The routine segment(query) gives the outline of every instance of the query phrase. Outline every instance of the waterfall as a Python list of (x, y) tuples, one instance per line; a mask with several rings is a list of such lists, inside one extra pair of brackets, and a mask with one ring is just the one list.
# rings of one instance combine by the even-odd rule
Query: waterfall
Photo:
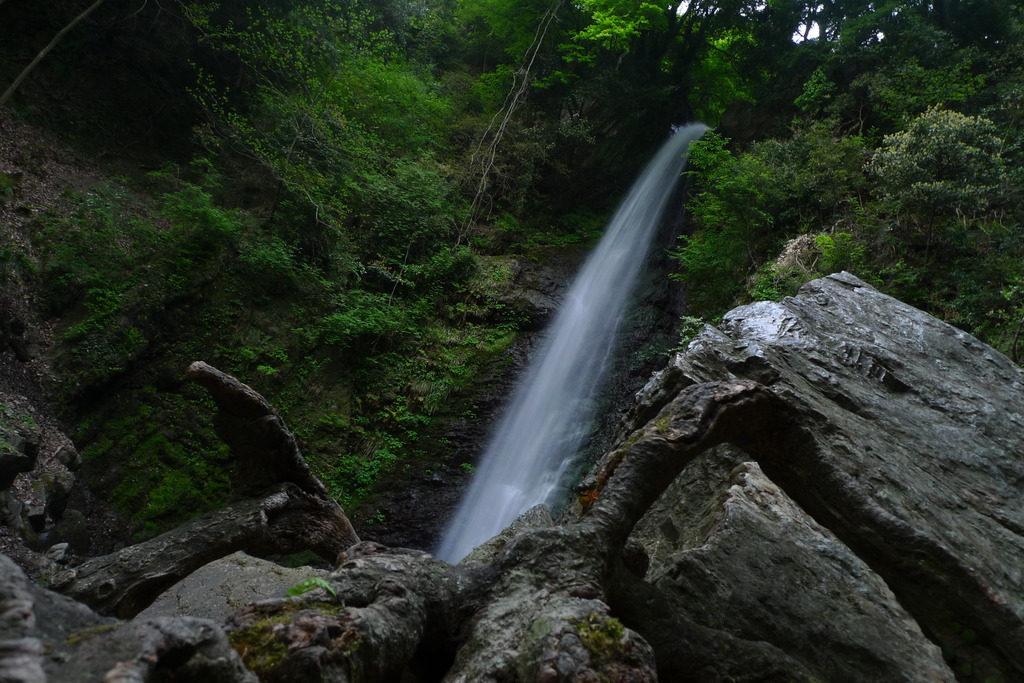
[(574, 282), (548, 330), (543, 345), (532, 360), (482, 458), (474, 478), (435, 555), (453, 563), (502, 530), (522, 512), (548, 499), (557, 488), (563, 473), (575, 455), (593, 417), (592, 396), (599, 387), (629, 295), (652, 242), (665, 207), (682, 170), (689, 145), (706, 131), (704, 124), (692, 124), (677, 130), (643, 171), (610, 222), (605, 233)]

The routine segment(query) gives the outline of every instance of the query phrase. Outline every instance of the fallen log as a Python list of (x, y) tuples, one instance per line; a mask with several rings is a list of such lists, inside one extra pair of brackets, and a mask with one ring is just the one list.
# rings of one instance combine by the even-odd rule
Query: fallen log
[(350, 521), (306, 463), (293, 436), (275, 409), (251, 387), (201, 361), (190, 365), (185, 376), (206, 389), (219, 407), (213, 424), (238, 464), (232, 483), (233, 504), (193, 520), (157, 537), (53, 574), (49, 586), (92, 607), (100, 613), (129, 618), (150, 604), (160, 593), (201, 566), (239, 550), (255, 555), (284, 554), (309, 549), (332, 563), (346, 549), (359, 541)]

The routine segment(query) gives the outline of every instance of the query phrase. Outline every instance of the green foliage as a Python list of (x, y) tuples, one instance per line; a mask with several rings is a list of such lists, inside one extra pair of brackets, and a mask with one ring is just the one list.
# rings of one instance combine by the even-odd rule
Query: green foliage
[(750, 267), (752, 256), (770, 235), (774, 219), (765, 209), (765, 203), (774, 186), (771, 169), (754, 155), (735, 155), (727, 149), (727, 139), (716, 133), (709, 133), (691, 147), (689, 162), (692, 175), (699, 178), (699, 185), (690, 202), (690, 213), (702, 228), (695, 234), (681, 237), (679, 248), (671, 253), (681, 264), (680, 278), (689, 284), (688, 293), (691, 310), (703, 314), (726, 307), (740, 289)]
[(992, 122), (984, 118), (967, 116), (949, 110), (931, 109), (912, 121), (906, 130), (886, 137), (882, 147), (871, 161), (869, 168), (880, 181), (883, 198), (896, 216), (929, 230), (941, 219), (974, 220), (983, 217), (998, 205), (1005, 180), (1004, 162), (1000, 153), (1003, 145)]
[(370, 343), (395, 331), (400, 321), (396, 317), (396, 312), (390, 310), (388, 298), (383, 295), (374, 294), (359, 290), (349, 290), (339, 302), (339, 309), (326, 316), (321, 322), (322, 338), (323, 343), (345, 348), (350, 347), (358, 343)]
[(866, 245), (858, 242), (853, 234), (846, 232), (839, 232), (832, 234), (819, 234), (814, 239), (814, 244), (822, 255), (817, 267), (819, 271), (827, 273), (845, 271), (856, 273), (865, 271), (866, 265)]
[(316, 589), (322, 589), (333, 597), (337, 597), (337, 594), (333, 586), (325, 579), (318, 577), (310, 577), (300, 582), (294, 586), (288, 589), (287, 594), (292, 597), (302, 595)]
[(478, 50), (494, 50), (504, 54), (515, 60), (521, 59), (536, 39), (536, 32), (542, 16), (553, 6), (548, 0), (513, 1), (509, 0), (464, 0), (458, 4), (457, 17), (458, 24), (468, 38), (466, 48), (473, 55)]
[(751, 278), (747, 287), (750, 299), (757, 301), (767, 300), (776, 301), (795, 294), (801, 284), (809, 280), (808, 273), (795, 267), (782, 267), (777, 263), (768, 262), (760, 266)]
[(687, 69), (693, 81), (693, 91), (690, 98), (696, 120), (711, 123), (718, 121), (724, 111), (731, 105), (739, 101), (749, 101), (755, 99), (753, 84), (739, 69), (735, 55), (750, 45), (752, 38), (748, 33), (731, 31), (710, 41), (706, 54)]
[(573, 622), (583, 645), (590, 654), (593, 662), (597, 664), (596, 669), (602, 662), (613, 661), (623, 656), (627, 650), (626, 629), (619, 620), (602, 614), (592, 613), (585, 618)]
[(985, 76), (973, 74), (969, 56), (958, 54), (959, 61), (931, 68), (921, 65), (916, 57), (911, 57), (904, 62), (886, 65), (879, 70), (862, 75), (853, 82), (853, 87), (863, 87), (878, 114), (896, 125), (905, 125), (916, 115), (928, 109), (965, 101), (981, 89)]
[(240, 217), (237, 212), (225, 210), (214, 206), (211, 194), (198, 186), (182, 181), (173, 192), (168, 192), (160, 197), (162, 203), (161, 214), (171, 222), (171, 236), (180, 248), (189, 253), (198, 256), (210, 256), (218, 253), (226, 248), (233, 247), (241, 231)]
[(680, 247), (671, 254), (679, 261), (681, 273), (673, 276), (688, 283), (688, 302), (690, 310), (703, 314), (725, 310), (741, 290), (748, 266), (748, 253), (744, 247), (742, 235), (734, 229), (727, 227), (723, 229), (707, 229), (690, 236), (680, 237)]
[(83, 195), (69, 197), (58, 217), (46, 218), (38, 238), (42, 264), (40, 278), (52, 314), (65, 314), (60, 333), (69, 346), (57, 365), (66, 379), (65, 391), (74, 392), (124, 370), (160, 332), (158, 324), (169, 301), (189, 296), (200, 289), (216, 267), (216, 260), (232, 247), (243, 225), (240, 215), (213, 207), (211, 195), (185, 182), (161, 197), (159, 207), (150, 206), (119, 184), (99, 184)]
[(1000, 348), (1004, 349), (1011, 359), (1018, 363), (1024, 360), (1022, 332), (1024, 334), (1024, 275), (1016, 273), (1008, 279), (1008, 286), (1001, 290), (1000, 294), (1003, 299), (993, 312), (994, 323), (992, 333), (995, 338), (995, 344)]
[(747, 154), (730, 151), (727, 138), (712, 132), (692, 146), (689, 173), (697, 181), (688, 207), (699, 229), (683, 238), (672, 255), (681, 263), (678, 278), (686, 282), (691, 310), (702, 315), (720, 314), (742, 292), (749, 277), (767, 289), (756, 294), (772, 298), (789, 293), (794, 281), (790, 272), (778, 273), (769, 266), (757, 276), (754, 272), (774, 257), (783, 242), (815, 224), (843, 219), (856, 208), (856, 198), (866, 183), (863, 171), (864, 142), (855, 136), (839, 139), (828, 122), (798, 127), (790, 141), (768, 140), (753, 146)]
[[(119, 185), (103, 186), (86, 196), (71, 198), (74, 221), (50, 220), (40, 236), (45, 275), (51, 274), (53, 311), (66, 319), (56, 356), (67, 377), (66, 397), (87, 395), (91, 388), (125, 377), (143, 353), (162, 362), (154, 372), (177, 377), (192, 359), (203, 358), (253, 384), (284, 412), (314, 467), (347, 506), (354, 506), (397, 461), (423, 453), (418, 445), (450, 410), (460, 411), (459, 396), (488, 363), (513, 340), (516, 327), (501, 314), (494, 326), (470, 324), (458, 331), (454, 324), (468, 315), (491, 317), (492, 293), (512, 284), (498, 264), (479, 271), (476, 258), (466, 248), (436, 250), (429, 258), (393, 269), (384, 258), (364, 268), (357, 286), (344, 286), (327, 278), (269, 226), (257, 226), (238, 213), (214, 207), (211, 192), (177, 181), (158, 204), (143, 203)], [(124, 393), (123, 402), (100, 409), (78, 435), (87, 459), (86, 476), (94, 490), (107, 494), (139, 536), (155, 534), (223, 501), (231, 464), (208, 425), (214, 409), (183, 403), (147, 385)], [(323, 409), (310, 405), (313, 396), (323, 396)], [(172, 182), (165, 173), (157, 181)]]
[(829, 80), (822, 66), (818, 66), (812, 74), (810, 79), (805, 83), (803, 93), (793, 102), (797, 107), (806, 112), (822, 109), (834, 96), (836, 92), (836, 85)]
[(291, 622), (294, 616), (286, 611), (266, 615), (247, 627), (234, 630), (228, 636), (232, 647), (239, 653), (247, 669), (259, 676), (264, 676), (273, 670), (288, 654), (288, 647), (276, 634), (281, 625)]
[(716, 133), (709, 133), (692, 145), (689, 159), (690, 173), (700, 178), (701, 184), (690, 204), (690, 209), (696, 219), (704, 226), (733, 230), (743, 239), (754, 241), (771, 229), (774, 218), (763, 209), (773, 191), (772, 170), (757, 155), (735, 155), (727, 149), (728, 139)]
[[(382, 256), (393, 264), (435, 246), (454, 222), (454, 189), (445, 171), (433, 158), (451, 107), (429, 75), (401, 57), (387, 32), (374, 31), (369, 11), (356, 4), (345, 6), (329, 2), (314, 6), (298, 6), (282, 17), (265, 10), (251, 10), (245, 25), (217, 22), (215, 13), (191, 14), (214, 48), (241, 61), (257, 85), (248, 97), (218, 84), (212, 75), (202, 70), (194, 94), (214, 119), (211, 147), (227, 144), (262, 163), (290, 193), (289, 201), (309, 207), (328, 240), (327, 253), (351, 243), (360, 246), (365, 254)], [(348, 241), (338, 241), (338, 234), (348, 234)]]
[(693, 339), (697, 337), (703, 330), (707, 322), (702, 318), (690, 315), (684, 315), (680, 317), (678, 328), (679, 330), (679, 341), (673, 351), (677, 352), (685, 350)]
[[(634, 2), (619, 0), (581, 0), (578, 6), (590, 15), (591, 22), (573, 37), (577, 43), (593, 42), (608, 50), (621, 51), (629, 48), (635, 39), (646, 30), (656, 27), (664, 28), (666, 22), (665, 9), (661, 4), (642, 1)], [(570, 54), (581, 54), (571, 50)]]
[[(788, 139), (766, 139), (741, 150), (729, 147), (725, 140), (711, 136), (695, 148), (691, 174), (698, 183), (690, 206), (697, 228), (673, 254), (682, 266), (676, 277), (686, 281), (694, 313), (716, 316), (735, 303), (750, 299), (774, 299), (791, 294), (807, 279), (844, 269), (887, 291), (987, 339), (1017, 358), (1022, 315), (1016, 285), (1021, 275), (1020, 211), (1010, 198), (1020, 196), (1024, 183), (1006, 157), (1017, 152), (993, 120), (932, 107), (911, 120), (905, 130), (884, 137), (875, 151), (868, 136), (845, 134), (831, 121), (796, 122)], [(828, 86), (821, 71), (806, 88), (808, 102), (820, 101)], [(781, 257), (777, 252), (784, 240), (788, 243)]]
[(262, 291), (268, 292), (273, 291), (280, 292), (289, 290), (297, 285), (296, 281), (303, 276), (296, 254), (296, 247), (275, 235), (266, 236), (255, 235), (240, 242), (238, 256), (241, 268), (247, 280)]
[(98, 491), (108, 492), (114, 509), (130, 518), (137, 538), (149, 537), (179, 524), (195, 514), (210, 510), (222, 504), (228, 489), (229, 462), (227, 449), (217, 441), (209, 425), (208, 415), (212, 408), (208, 401), (197, 401), (178, 394), (158, 393), (151, 388), (117, 404), (117, 417), (101, 423), (98, 429), (88, 425), (75, 437), (78, 442), (87, 444), (82, 451), (85, 475)]

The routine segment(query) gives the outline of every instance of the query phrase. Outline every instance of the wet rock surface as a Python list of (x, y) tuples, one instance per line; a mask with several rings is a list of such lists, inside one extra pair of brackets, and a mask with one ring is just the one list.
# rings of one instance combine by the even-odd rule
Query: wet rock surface
[[(839, 274), (807, 284), (797, 296), (778, 303), (760, 302), (731, 311), (718, 328), (707, 327), (641, 394), (632, 419), (641, 424), (684, 386), (712, 379), (745, 378), (763, 383), (795, 409), (814, 441), (815, 463), (763, 464), (768, 478), (742, 453), (702, 456), (724, 462), (691, 467), (636, 533), (651, 554), (650, 582), (686, 598), (687, 607), (701, 622), (778, 645), (830, 680), (877, 680), (884, 671), (900, 671), (899, 680), (933, 680), (937, 648), (923, 645), (921, 631), (940, 647), (949, 671), (966, 680), (1014, 680), (1024, 675), (1024, 584), (1020, 570), (1024, 557), (1024, 374), (1012, 362), (967, 334), (880, 293), (850, 275)], [(863, 525), (868, 510), (877, 524)]]
[(5, 616), (0, 622), (0, 679), (20, 683), (73, 683), (84, 681), (163, 681), (168, 670), (174, 670), (174, 680), (219, 683), (255, 683), (258, 679), (245, 669), (221, 628), (211, 621), (193, 618), (158, 618), (127, 623), (99, 616), (83, 605), (37, 586), (8, 557), (0, 556), (0, 609)]
[(785, 492), (766, 477), (756, 462), (744, 461), (743, 453), (722, 446), (695, 461), (650, 511), (633, 536), (651, 553), (647, 581), (672, 597), (679, 609), (704, 626), (749, 640), (769, 643), (826, 681), (898, 680), (903, 681), (950, 681), (954, 675), (944, 663), (939, 647), (929, 641), (880, 576), (831, 533), (808, 516)]

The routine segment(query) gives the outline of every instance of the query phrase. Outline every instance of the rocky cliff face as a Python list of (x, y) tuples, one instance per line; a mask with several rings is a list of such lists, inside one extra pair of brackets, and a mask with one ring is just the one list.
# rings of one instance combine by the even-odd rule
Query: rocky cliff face
[[(644, 388), (622, 427), (620, 441), (582, 485), (578, 515), (556, 527), (541, 513), (455, 567), (418, 552), (362, 543), (344, 552), (335, 571), (318, 575), (320, 588), (299, 598), (268, 600), (215, 621), (182, 616), (146, 617), (118, 627), (75, 613), (90, 637), (82, 644), (47, 626), (54, 597), (20, 580), (14, 567), (1, 563), (0, 601), (28, 617), (3, 624), (11, 656), (56, 680), (72, 680), (77, 667), (130, 672), (134, 680), (208, 680), (252, 680), (244, 666), (269, 680), (379, 681), (653, 681), (1017, 681), (1024, 677), (1024, 371), (974, 338), (878, 292), (850, 275), (840, 274), (807, 284), (793, 299), (741, 307), (704, 331)], [(229, 595), (205, 577), (199, 592)]]

